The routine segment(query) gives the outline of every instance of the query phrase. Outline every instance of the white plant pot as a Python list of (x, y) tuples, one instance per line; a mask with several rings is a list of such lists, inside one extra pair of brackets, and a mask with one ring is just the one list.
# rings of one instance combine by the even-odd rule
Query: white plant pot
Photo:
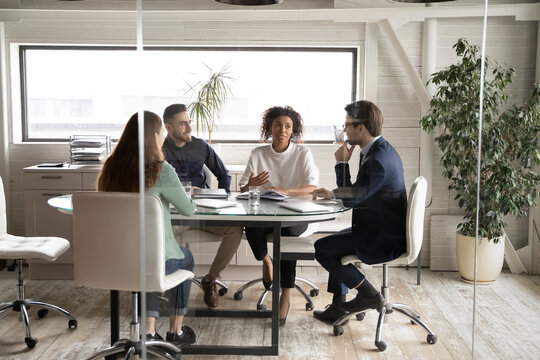
[[(482, 239), (479, 244), (478, 249), (477, 278), (477, 284), (491, 284), (497, 279), (502, 269), (504, 258), (504, 236), (501, 236), (496, 244), (493, 240), (489, 241), (486, 237)], [(472, 283), (474, 279), (474, 258), (475, 238), (464, 235), (456, 231), (456, 262), (463, 281)]]

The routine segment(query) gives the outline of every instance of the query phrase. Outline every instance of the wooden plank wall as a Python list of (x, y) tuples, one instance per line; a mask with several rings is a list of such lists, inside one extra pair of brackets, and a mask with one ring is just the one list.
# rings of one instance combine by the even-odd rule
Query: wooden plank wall
[[(365, 23), (336, 23), (324, 21), (216, 22), (170, 22), (148, 23), (144, 29), (144, 38), (146, 44), (205, 45), (278, 45), (301, 46), (363, 46), (365, 35)], [(386, 40), (382, 37), (379, 42), (377, 77), (377, 101), (385, 116), (383, 134), (396, 148), (403, 158), (408, 187), (419, 173), (420, 133), (419, 121), (421, 116), (420, 104), (409, 81)], [(133, 44), (135, 40), (135, 22), (112, 23), (107, 21), (54, 21), (34, 20), (6, 23), (7, 43), (90, 44)], [(512, 87), (512, 100), (518, 102), (528, 95), (534, 78), (536, 55), (537, 22), (518, 22), (511, 18), (490, 18), (488, 28), (488, 54), (500, 61), (517, 67), (517, 76)], [(10, 199), (9, 228), (13, 234), (24, 234), (22, 168), (40, 162), (67, 159), (67, 146), (63, 144), (16, 144), (10, 143)], [(438, 21), (437, 69), (442, 68), (454, 60), (452, 46), (458, 38), (464, 36), (474, 43), (480, 43), (481, 20), (477, 19), (446, 19)], [(431, 215), (452, 215), (460, 213), (447, 186), (447, 181), (442, 178), (437, 149), (433, 157), (433, 196), (431, 204), (426, 213), (423, 260), (426, 265), (429, 260), (429, 219)], [(412, 22), (397, 28), (396, 31), (415, 67), (420, 71), (422, 60), (422, 42), (423, 22)], [(321, 186), (333, 187), (333, 159), (334, 145), (310, 145), (321, 171)], [(221, 152), (223, 160), (229, 164), (244, 164), (249, 155), (249, 151), (255, 144), (223, 144)], [(527, 218), (519, 221), (511, 221), (507, 232), (516, 245), (527, 241)], [(11, 109), (10, 114), (18, 126), (18, 109)]]

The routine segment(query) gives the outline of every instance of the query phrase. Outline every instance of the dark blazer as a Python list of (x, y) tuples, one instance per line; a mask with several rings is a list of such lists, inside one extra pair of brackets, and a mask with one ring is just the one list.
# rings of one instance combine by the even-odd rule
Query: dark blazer
[(392, 260), (398, 257), (406, 251), (406, 221), (407, 199), (401, 159), (393, 147), (381, 136), (372, 146), (363, 160), (355, 183), (351, 183), (350, 169), (347, 163), (336, 164), (335, 169), (338, 188), (333, 191), (337, 199), (341, 199), (346, 207), (353, 207), (352, 226), (352, 233), (356, 255), (364, 262), (368, 264), (379, 263)]

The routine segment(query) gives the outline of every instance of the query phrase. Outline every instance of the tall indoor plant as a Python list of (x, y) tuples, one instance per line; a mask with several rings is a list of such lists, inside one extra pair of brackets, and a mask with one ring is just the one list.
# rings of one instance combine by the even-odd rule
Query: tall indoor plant
[(193, 85), (190, 85), (190, 91), (195, 94), (195, 100), (188, 105), (188, 112), (195, 123), (195, 127), (198, 134), (199, 130), (208, 132), (208, 142), (211, 143), (211, 135), (222, 113), (226, 98), (231, 95), (230, 81), (234, 80), (230, 75), (227, 65), (218, 71), (213, 71), (209, 66), (205, 65), (210, 74), (206, 81), (200, 81)]
[[(506, 87), (510, 84), (515, 73), (513, 68), (503, 66), (486, 57), (485, 71), (481, 160), (479, 217), (479, 237), (488, 239), (485, 243), (492, 243), (499, 258), (487, 261), (499, 268), (489, 272), (484, 282), (494, 281), (502, 268), (504, 252), (504, 216), (509, 214), (519, 217), (526, 215), (528, 209), (535, 204), (540, 177), (534, 170), (534, 166), (540, 164), (540, 152), (538, 138), (540, 127), (540, 84), (535, 84), (530, 100), (522, 106), (507, 106)], [(476, 222), (477, 155), (478, 149), (480, 76), (481, 64), (479, 46), (470, 45), (463, 37), (453, 46), (458, 58), (457, 62), (433, 74), (429, 81), (439, 88), (431, 101), (429, 113), (421, 121), (422, 128), (429, 132), (436, 132), (435, 140), (442, 152), (441, 163), (444, 168), (443, 175), (450, 180), (449, 189), (454, 191), (459, 207), (465, 211), (464, 222), (458, 226), (457, 259), (459, 269), (465, 279), (472, 279), (470, 259), (460, 265), (460, 246), (461, 236), (474, 237)], [(461, 247), (465, 255), (473, 256), (473, 247)], [(478, 279), (482, 273), (481, 263), (487, 263), (479, 258)]]

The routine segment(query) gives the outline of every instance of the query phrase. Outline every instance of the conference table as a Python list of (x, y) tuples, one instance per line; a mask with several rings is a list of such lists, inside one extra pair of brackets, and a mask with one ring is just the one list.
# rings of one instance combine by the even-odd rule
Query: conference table
[[(271, 318), (271, 341), (269, 346), (203, 345), (195, 344), (182, 348), (182, 354), (235, 355), (278, 355), (279, 347), (279, 325), (280, 263), (281, 256), (280, 245), (281, 228), (303, 224), (333, 220), (337, 214), (348, 210), (339, 200), (311, 201), (309, 197), (300, 197), (290, 198), (283, 202), (261, 199), (259, 206), (250, 206), (247, 200), (237, 200), (234, 193), (229, 196), (229, 201), (236, 202), (234, 206), (219, 208), (214, 208), (198, 206), (194, 215), (190, 216), (183, 216), (171, 210), (171, 224), (194, 227), (215, 226), (268, 227), (273, 229), (273, 261), (272, 310), (238, 309), (225, 309), (189, 308), (187, 316), (208, 317)], [(119, 339), (119, 295), (117, 290), (111, 290), (111, 345)], [(49, 199), (47, 204), (67, 214), (72, 213), (71, 195), (64, 195)], [(306, 204), (313, 203), (322, 205), (320, 209), (307, 212), (302, 212), (288, 209), (284, 207), (288, 203)]]

